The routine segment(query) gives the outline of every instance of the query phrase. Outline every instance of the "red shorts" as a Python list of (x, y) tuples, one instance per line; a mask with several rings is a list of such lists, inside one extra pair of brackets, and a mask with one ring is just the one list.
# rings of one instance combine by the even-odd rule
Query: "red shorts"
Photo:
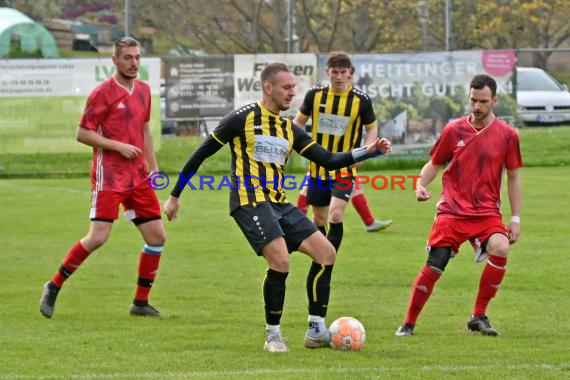
[(150, 187), (148, 181), (144, 181), (132, 190), (124, 192), (106, 191), (93, 191), (92, 198), (92, 206), (90, 212), (90, 220), (117, 220), (119, 212), (119, 205), (122, 204), (125, 211), (125, 217), (128, 221), (141, 219), (145, 220), (160, 219), (161, 215), (160, 205), (156, 195), (155, 190)]
[(482, 217), (474, 219), (460, 219), (443, 216), (436, 216), (428, 241), (428, 250), (432, 247), (451, 247), (453, 255), (457, 254), (462, 243), (469, 240), (476, 254), (477, 263), (483, 261), (487, 256), (485, 244), (491, 235), (497, 233), (504, 234), (508, 239), (509, 233), (501, 218), (497, 216)]

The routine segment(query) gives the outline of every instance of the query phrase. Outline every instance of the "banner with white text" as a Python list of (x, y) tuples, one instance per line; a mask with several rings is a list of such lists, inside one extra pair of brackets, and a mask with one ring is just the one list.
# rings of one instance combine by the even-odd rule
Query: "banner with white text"
[(234, 61), (233, 56), (199, 56), (197, 57), (186, 57), (164, 58), (165, 88), (165, 114), (167, 119), (183, 119), (220, 118), (234, 109)]

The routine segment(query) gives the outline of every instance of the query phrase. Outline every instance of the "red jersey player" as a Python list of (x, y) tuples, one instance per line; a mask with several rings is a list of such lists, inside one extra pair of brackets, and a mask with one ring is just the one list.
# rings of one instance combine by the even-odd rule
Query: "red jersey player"
[[(472, 316), (467, 325), (468, 329), (492, 336), (499, 335), (491, 326), (485, 312), (489, 303), (496, 294), (505, 274), (509, 244), (514, 244), (520, 235), (521, 184), (518, 171), (522, 164), (517, 131), (494, 116), (492, 108), (498, 101), (496, 80), (486, 75), (476, 75), (471, 81), (469, 95), (471, 114), (447, 125), (430, 153), (431, 159), (422, 169), (416, 192), (417, 201), (425, 201), (432, 196), (425, 188), (436, 176), (441, 166), (448, 164), (442, 178), (443, 191), (437, 206), (437, 213), (428, 241), (428, 260), (416, 278), (412, 288), (409, 306), (403, 323), (396, 332), (397, 337), (412, 335), (418, 317), (429, 297), (436, 282), (442, 274), (450, 258), (457, 253), (461, 244), (469, 239), (476, 253), (477, 262), (487, 261), (481, 276), (478, 293)], [(508, 192), (512, 217), (507, 229), (503, 223), (500, 208), (501, 183), (505, 169), (508, 177)]]
[(51, 280), (45, 284), (40, 303), (40, 312), (49, 319), (53, 314), (57, 295), (63, 284), (92, 252), (103, 245), (108, 239), (114, 220), (118, 218), (119, 205), (123, 204), (126, 218), (134, 222), (146, 243), (140, 255), (136, 290), (133, 303), (130, 308), (130, 314), (157, 317), (160, 313), (148, 303), (148, 295), (157, 272), (166, 234), (162, 223), (160, 206), (155, 193), (148, 183), (149, 174), (146, 163), (152, 172), (158, 171), (149, 125), (151, 102), (150, 88), (147, 84), (136, 79), (140, 62), (140, 44), (133, 38), (125, 37), (115, 42), (112, 59), (116, 69), (114, 76), (95, 88), (89, 97), (77, 131), (77, 140), (94, 148), (94, 154), (91, 172), (92, 192), (92, 206), (90, 212), (90, 228), (88, 234), (73, 245)]

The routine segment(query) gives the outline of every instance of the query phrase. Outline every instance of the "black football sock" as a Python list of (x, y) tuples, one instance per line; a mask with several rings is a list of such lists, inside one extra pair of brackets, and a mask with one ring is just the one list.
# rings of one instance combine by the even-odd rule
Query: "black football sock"
[(338, 254), (338, 252), (342, 241), (343, 235), (343, 223), (341, 222), (339, 223), (329, 223), (329, 230), (327, 235), (327, 238), (335, 248)]
[(324, 317), (326, 316), (330, 292), (330, 285), (333, 267), (335, 265), (324, 265), (313, 262), (311, 266), (308, 274), (306, 286), (309, 303), (308, 311), (310, 315)]
[(265, 317), (267, 325), (279, 325), (281, 316), (283, 311), (284, 301), (285, 297), (286, 283), (288, 272), (279, 272), (268, 268), (263, 285), (263, 295), (265, 306)]

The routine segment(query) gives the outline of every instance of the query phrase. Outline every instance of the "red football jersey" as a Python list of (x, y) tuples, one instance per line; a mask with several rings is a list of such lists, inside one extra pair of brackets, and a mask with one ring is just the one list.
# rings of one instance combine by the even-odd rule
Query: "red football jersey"
[(129, 160), (123, 157), (119, 152), (94, 148), (94, 156), (91, 171), (91, 183), (94, 191), (129, 191), (148, 178), (148, 173), (144, 155), (144, 125), (150, 120), (151, 98), (150, 89), (147, 84), (139, 80), (135, 80), (131, 91), (117, 82), (113, 76), (92, 91), (89, 97), (80, 122), (80, 127), (90, 129), (107, 138), (136, 146), (143, 151), (137, 158)]
[(443, 175), (443, 190), (440, 200), (437, 205), (437, 214), (460, 218), (469, 218), (496, 215), (501, 216), (500, 210), (501, 198), (501, 184), (505, 168), (511, 170), (519, 168), (523, 165), (520, 151), (518, 134), (517, 130), (495, 117), (487, 127), (478, 131), (472, 126), (468, 116), (449, 123), (444, 129), (440, 137), (430, 152), (432, 163), (436, 165), (442, 165), (449, 163)]

